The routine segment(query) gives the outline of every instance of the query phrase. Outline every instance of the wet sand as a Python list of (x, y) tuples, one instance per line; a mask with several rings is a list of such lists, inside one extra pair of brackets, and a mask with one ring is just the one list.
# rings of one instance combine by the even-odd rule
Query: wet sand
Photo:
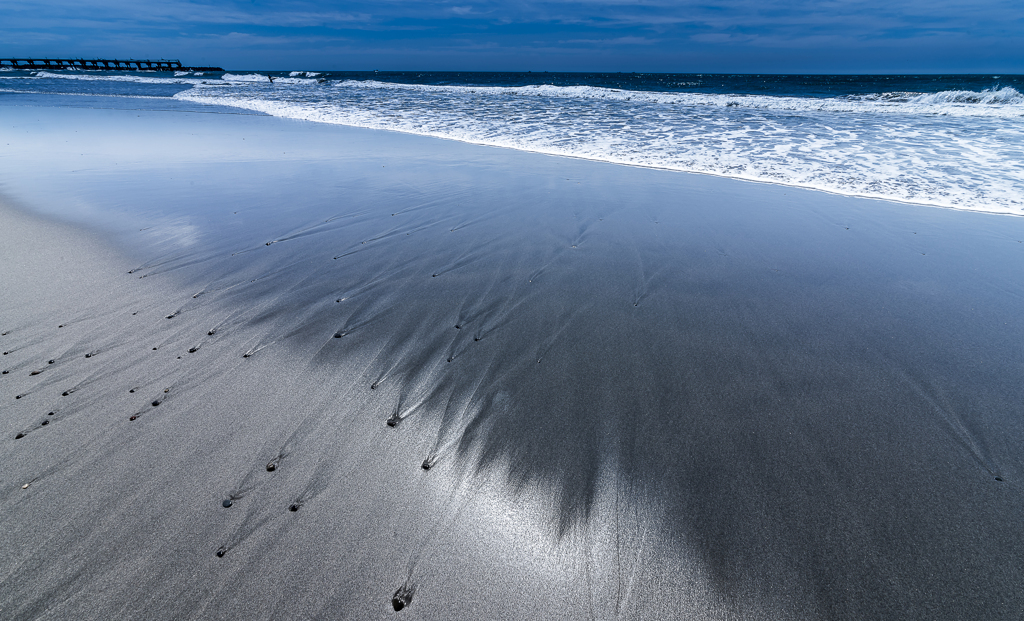
[(20, 619), (401, 618), (1014, 619), (1024, 607), (1024, 457), (1024, 242), (1024, 219), (850, 198), (760, 184), (571, 160), (431, 139), (255, 116), (7, 106), (0, 108), (0, 350), (0, 452), (0, 617)]

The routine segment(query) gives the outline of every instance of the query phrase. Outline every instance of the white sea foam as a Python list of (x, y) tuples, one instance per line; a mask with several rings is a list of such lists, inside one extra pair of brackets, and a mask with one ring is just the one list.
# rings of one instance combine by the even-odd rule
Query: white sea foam
[(313, 89), (307, 84), (292, 87), (276, 82), (245, 91), (198, 86), (175, 96), (195, 102), (233, 106), (283, 117), (417, 134), (550, 154), (708, 174), (824, 190), (837, 193), (992, 212), (1024, 214), (1024, 130), (1019, 93), (1011, 88), (973, 93), (909, 94), (849, 97), (843, 99), (635, 92), (591, 87), (509, 87), (429, 86), (347, 81)]
[(268, 76), (259, 74), (251, 74), (239, 75), (226, 73), (221, 76), (222, 80), (229, 82), (271, 82), (270, 78)]
[(959, 90), (955, 91), (946, 91), (933, 94), (919, 94), (912, 97), (909, 102), (916, 104), (944, 104), (948, 103), (963, 104), (1001, 105), (1021, 106), (1024, 102), (1024, 96), (1012, 87), (1005, 87), (997, 90), (985, 90), (980, 92)]
[(934, 94), (886, 93), (876, 95), (823, 98), (733, 94), (714, 94), (673, 92), (633, 91), (590, 86), (531, 85), (514, 87), (400, 84), (375, 81), (348, 80), (336, 83), (335, 88), (425, 92), (436, 94), (448, 93), (466, 96), (475, 95), (494, 97), (511, 96), (528, 96), (548, 98), (603, 100), (671, 105), (725, 107), (740, 107), (750, 109), (808, 112), (928, 114), (965, 116), (1024, 117), (1024, 96), (1009, 86), (996, 91), (952, 91)]
[(68, 74), (63, 72), (59, 74), (45, 71), (39, 71), (32, 77), (59, 80), (71, 80), (105, 82), (120, 82), (144, 84), (183, 84), (192, 85), (201, 83), (201, 81), (193, 77), (178, 76), (176, 72), (175, 77), (158, 77), (126, 74), (100, 75), (89, 73)]
[[(269, 76), (258, 74), (237, 75), (226, 73), (221, 78), (224, 82), (233, 83), (247, 83), (254, 84), (263, 83), (279, 85), (302, 85), (307, 84), (312, 85), (318, 82), (314, 79), (295, 77), (284, 77), (272, 78)], [(291, 72), (294, 73), (302, 73), (300, 72)]]
[(122, 94), (113, 95), (106, 93), (72, 92), (64, 92), (48, 90), (15, 89), (11, 88), (0, 88), (0, 92), (23, 94), (50, 95), (55, 95), (75, 97), (113, 97), (132, 99), (145, 99), (162, 100), (166, 101), (173, 98), (165, 96), (139, 95), (139, 94), (128, 95)]
[(276, 85), (313, 85), (317, 84), (317, 80), (308, 78), (292, 77), (281, 77), (279, 78), (274, 78), (273, 83)]

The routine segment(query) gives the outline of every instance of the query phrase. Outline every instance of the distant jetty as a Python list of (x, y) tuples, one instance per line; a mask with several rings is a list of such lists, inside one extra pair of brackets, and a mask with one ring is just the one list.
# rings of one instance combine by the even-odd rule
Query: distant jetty
[(10, 67), (22, 69), (48, 69), (59, 70), (64, 69), (109, 70), (200, 71), (224, 71), (219, 67), (184, 67), (179, 60), (127, 60), (105, 59), (74, 59), (60, 58), (56, 59), (10, 58), (0, 58), (0, 67)]

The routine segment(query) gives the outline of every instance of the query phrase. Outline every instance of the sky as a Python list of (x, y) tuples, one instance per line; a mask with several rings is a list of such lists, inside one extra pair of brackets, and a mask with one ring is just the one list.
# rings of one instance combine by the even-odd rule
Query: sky
[(82, 57), (180, 59), (185, 65), (216, 65), (227, 69), (308, 70), (615, 71), (710, 73), (1024, 73), (1024, 0), (596, 0), (423, 1), (403, 0), (350, 1), (248, 0), (197, 1), (181, 0), (3, 0), (0, 5), (0, 57)]

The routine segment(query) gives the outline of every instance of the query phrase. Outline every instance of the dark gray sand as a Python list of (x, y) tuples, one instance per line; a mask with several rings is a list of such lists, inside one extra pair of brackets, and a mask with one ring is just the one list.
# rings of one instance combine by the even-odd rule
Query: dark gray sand
[(0, 371), (0, 617), (7, 619), (587, 619), (596, 618), (789, 619), (1020, 619), (1024, 596), (1024, 219), (894, 204), (736, 181), (562, 159), (424, 138), (255, 117), (131, 111), (0, 107)]

